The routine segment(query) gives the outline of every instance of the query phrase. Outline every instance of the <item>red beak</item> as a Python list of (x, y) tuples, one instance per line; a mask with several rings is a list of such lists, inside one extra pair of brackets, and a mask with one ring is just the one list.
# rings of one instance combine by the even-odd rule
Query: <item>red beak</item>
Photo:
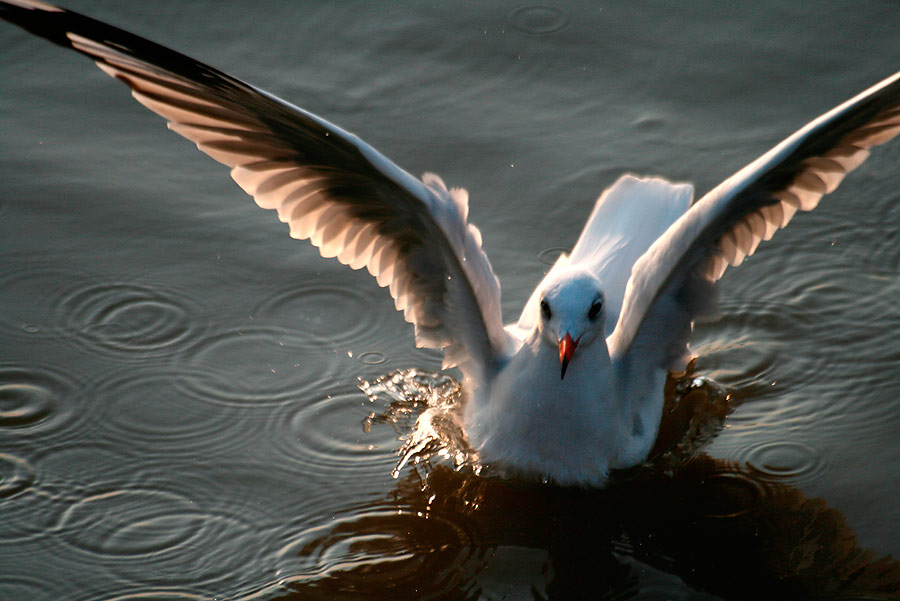
[(573, 355), (578, 343), (578, 340), (573, 340), (570, 334), (566, 333), (564, 337), (559, 342), (559, 358), (561, 365), (561, 379), (563, 379), (567, 370), (568, 365)]

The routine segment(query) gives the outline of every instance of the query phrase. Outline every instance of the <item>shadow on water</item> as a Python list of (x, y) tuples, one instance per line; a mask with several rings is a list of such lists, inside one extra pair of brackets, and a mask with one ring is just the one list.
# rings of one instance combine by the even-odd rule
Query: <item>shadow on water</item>
[(652, 594), (653, 582), (665, 582), (666, 598), (671, 598), (673, 581), (692, 599), (705, 593), (730, 599), (899, 599), (900, 562), (862, 548), (842, 514), (818, 498), (809, 498), (782, 478), (747, 465), (713, 458), (703, 452), (737, 402), (710, 382), (687, 375), (679, 380), (670, 379), (664, 421), (653, 459), (644, 467), (615, 475), (615, 484), (606, 490), (588, 490), (480, 476), (469, 469), (419, 462), (419, 469), (408, 471), (386, 498), (357, 508), (321, 527), (302, 533), (283, 549), (278, 583), (251, 598), (287, 601), (318, 599), (570, 599), (627, 599)]

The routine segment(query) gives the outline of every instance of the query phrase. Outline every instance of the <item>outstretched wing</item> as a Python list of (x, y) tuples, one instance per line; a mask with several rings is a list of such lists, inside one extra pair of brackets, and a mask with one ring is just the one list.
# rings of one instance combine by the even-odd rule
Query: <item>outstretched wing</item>
[[(612, 356), (622, 358), (638, 338), (669, 353), (673, 347), (682, 344), (691, 320), (700, 312), (713, 284), (721, 277), (728, 266), (736, 266), (754, 252), (761, 240), (769, 240), (778, 229), (785, 227), (798, 210), (809, 211), (815, 208), (824, 194), (832, 192), (847, 174), (859, 166), (869, 155), (869, 149), (888, 141), (900, 133), (900, 73), (896, 73), (811, 122), (712, 190), (696, 203), (661, 236), (635, 264), (626, 291), (624, 305), (615, 329), (607, 341)], [(657, 318), (667, 327), (655, 327)]]
[(496, 363), (507, 343), (501, 319), (499, 283), (481, 247), (480, 231), (467, 223), (468, 197), (464, 190), (448, 190), (438, 176), (426, 174), (420, 182), (357, 137), (316, 116), (186, 56), (96, 20), (40, 2), (18, 0), (0, 3), (0, 16), (40, 36), (91, 57), (104, 72), (128, 85), (139, 102), (167, 120), (169, 128), (195, 143), (199, 149), (230, 168), (233, 179), (264, 208), (276, 210), (294, 238), (311, 240), (324, 257), (334, 257), (355, 269), (366, 267), (382, 286), (388, 286), (396, 306), (415, 327), (418, 345), (445, 349), (445, 366), (459, 365), (475, 378)]

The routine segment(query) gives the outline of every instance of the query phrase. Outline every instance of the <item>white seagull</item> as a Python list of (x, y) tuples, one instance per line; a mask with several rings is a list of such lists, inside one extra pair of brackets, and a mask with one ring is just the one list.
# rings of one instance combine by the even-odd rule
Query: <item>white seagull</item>
[(633, 467), (647, 458), (659, 430), (666, 370), (684, 366), (692, 321), (715, 309), (714, 283), (792, 219), (797, 210), (810, 211), (869, 155), (869, 149), (900, 134), (900, 72), (815, 119), (692, 204), (693, 186), (625, 175), (601, 195), (570, 255), (562, 255), (529, 298), (517, 322), (504, 326), (501, 315), (500, 285), (482, 248), (480, 230), (467, 222), (468, 194), (462, 189), (447, 188), (437, 175), (412, 176), (356, 136), (311, 113), (179, 53), (93, 19), (40, 2), (15, 0), (0, 3), (0, 16), (24, 29), (92, 58), (103, 71), (129, 86), (135, 99), (167, 120), (169, 128), (195, 143), (199, 149), (230, 168), (232, 177), (262, 208), (275, 209), (295, 239), (309, 239), (325, 257), (333, 257), (355, 269), (365, 268), (391, 293), (396, 307), (414, 327), (417, 346), (444, 350), (444, 368), (459, 367), (464, 377), (463, 421), (468, 439), (483, 463), (565, 484), (603, 486), (612, 469)]

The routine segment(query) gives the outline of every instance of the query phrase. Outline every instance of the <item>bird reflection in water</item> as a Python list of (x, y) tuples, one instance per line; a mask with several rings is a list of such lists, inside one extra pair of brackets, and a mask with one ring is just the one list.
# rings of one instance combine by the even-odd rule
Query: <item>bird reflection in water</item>
[(653, 457), (646, 465), (615, 475), (614, 484), (605, 490), (559, 487), (551, 484), (495, 477), (473, 465), (475, 457), (464, 446), (452, 409), (459, 392), (452, 378), (415, 372), (398, 372), (362, 386), (372, 396), (394, 398), (384, 413), (369, 415), (367, 426), (390, 422), (406, 438), (399, 465), (412, 464), (387, 497), (358, 507), (321, 528), (307, 532), (287, 553), (296, 565), (282, 569), (278, 583), (254, 598), (287, 600), (331, 599), (388, 599), (392, 601), (431, 599), (629, 599), (653, 592), (654, 583), (669, 591), (679, 587), (692, 598), (763, 599), (900, 599), (900, 562), (862, 548), (842, 514), (820, 499), (807, 497), (787, 482), (744, 465), (711, 457), (704, 451), (738, 402), (709, 381), (688, 372), (668, 379), (665, 416)]

